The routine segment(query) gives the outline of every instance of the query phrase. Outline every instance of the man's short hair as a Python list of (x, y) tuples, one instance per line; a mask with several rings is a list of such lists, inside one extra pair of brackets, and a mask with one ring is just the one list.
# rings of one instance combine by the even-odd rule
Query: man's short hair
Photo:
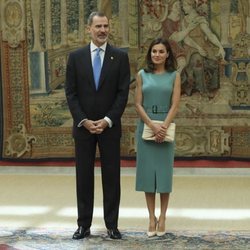
[(90, 26), (93, 22), (93, 18), (96, 16), (103, 17), (107, 17), (103, 12), (95, 11), (96, 12), (92, 12), (89, 16), (87, 22), (88, 25)]

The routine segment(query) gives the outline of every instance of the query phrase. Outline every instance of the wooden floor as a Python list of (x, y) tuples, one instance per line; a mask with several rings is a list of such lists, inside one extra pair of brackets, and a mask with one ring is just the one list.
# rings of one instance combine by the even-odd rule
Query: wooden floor
[[(174, 172), (174, 182), (167, 216), (166, 227), (169, 230), (250, 230), (250, 168), (235, 168), (231, 169), (223, 168), (211, 168), (207, 169), (191, 168), (177, 168)], [(75, 177), (74, 168), (70, 167), (41, 167), (36, 166), (32, 167), (9, 167), (0, 166), (0, 223), (1, 227), (32, 227), (42, 228), (46, 227), (61, 228), (76, 228), (76, 210)], [(135, 191), (135, 168), (123, 168), (121, 181), (122, 185), (122, 189), (119, 226), (120, 230), (125, 229), (147, 229), (148, 221), (148, 216), (144, 197), (144, 193)], [(95, 206), (93, 223), (92, 228), (100, 229), (105, 228), (103, 220), (102, 201), (102, 193), (100, 173), (100, 168), (96, 168), (95, 191)], [(157, 207), (159, 207), (159, 196), (157, 196)]]

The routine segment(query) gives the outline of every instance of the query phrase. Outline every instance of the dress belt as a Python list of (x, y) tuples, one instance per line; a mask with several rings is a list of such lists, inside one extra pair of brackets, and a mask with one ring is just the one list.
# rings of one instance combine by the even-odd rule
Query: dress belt
[(168, 113), (169, 109), (168, 110), (166, 106), (152, 105), (153, 106), (148, 106), (144, 107), (144, 109), (147, 113), (151, 113), (155, 114), (160, 113)]

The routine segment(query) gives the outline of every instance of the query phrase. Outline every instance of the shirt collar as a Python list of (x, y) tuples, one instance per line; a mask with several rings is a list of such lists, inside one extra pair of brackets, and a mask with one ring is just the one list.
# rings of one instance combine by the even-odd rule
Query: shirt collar
[[(98, 47), (91, 41), (90, 46), (90, 50), (91, 52), (95, 51)], [(102, 50), (103, 51), (105, 52), (107, 44), (107, 42), (105, 43), (101, 46), (100, 47)]]

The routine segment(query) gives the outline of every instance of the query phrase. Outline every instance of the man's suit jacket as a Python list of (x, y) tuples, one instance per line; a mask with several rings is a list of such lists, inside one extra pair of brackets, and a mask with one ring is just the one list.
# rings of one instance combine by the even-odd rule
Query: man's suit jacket
[(113, 123), (112, 129), (107, 129), (103, 132), (121, 136), (121, 117), (127, 103), (130, 79), (130, 72), (128, 54), (107, 44), (100, 77), (99, 87), (96, 91), (94, 80), (91, 57), (90, 44), (73, 52), (69, 55), (66, 76), (66, 84), (65, 88), (68, 105), (74, 121), (73, 128), (73, 136), (87, 137), (91, 135), (87, 129), (79, 128), (77, 125), (85, 118), (93, 120), (103, 119), (106, 116), (110, 118)]

